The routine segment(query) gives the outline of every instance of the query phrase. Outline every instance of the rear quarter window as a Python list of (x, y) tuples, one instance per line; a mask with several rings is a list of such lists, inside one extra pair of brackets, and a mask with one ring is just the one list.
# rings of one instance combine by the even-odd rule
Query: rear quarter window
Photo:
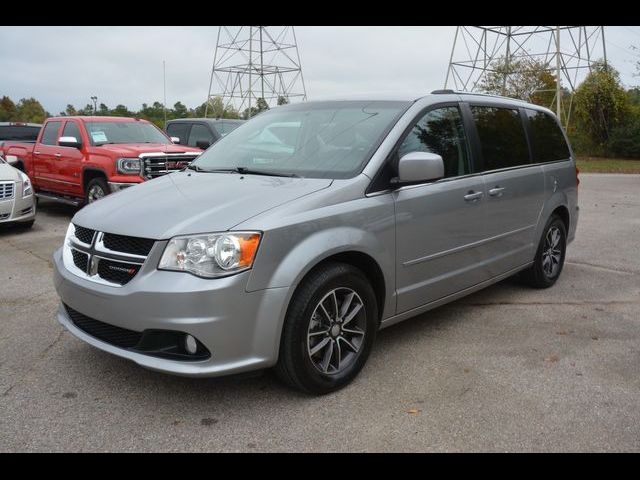
[(552, 116), (545, 112), (527, 109), (526, 111), (531, 135), (531, 144), (534, 163), (545, 163), (566, 160), (570, 158), (570, 152), (564, 136), (558, 123)]

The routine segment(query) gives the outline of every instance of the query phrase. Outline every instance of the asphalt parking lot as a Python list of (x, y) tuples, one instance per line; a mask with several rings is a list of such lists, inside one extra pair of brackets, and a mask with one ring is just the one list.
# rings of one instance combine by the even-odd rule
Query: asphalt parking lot
[(570, 246), (564, 273), (554, 289), (536, 292), (510, 280), (381, 332), (368, 364), (354, 383), (339, 393), (317, 398), (309, 397), (283, 387), (271, 374), (199, 380), (172, 377), (144, 370), (134, 364), (94, 349), (71, 336), (53, 319), (58, 303), (51, 279), (51, 256), (61, 243), (74, 209), (42, 201), (33, 231), (0, 228), (0, 451), (543, 451), (640, 451), (640, 175), (581, 175), (580, 194), (581, 215), (577, 240)]

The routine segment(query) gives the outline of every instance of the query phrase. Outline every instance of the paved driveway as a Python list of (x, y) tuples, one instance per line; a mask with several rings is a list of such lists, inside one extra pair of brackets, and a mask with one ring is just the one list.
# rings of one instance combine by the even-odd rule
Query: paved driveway
[(67, 334), (53, 318), (58, 303), (51, 282), (51, 254), (61, 243), (73, 209), (43, 201), (34, 230), (29, 232), (0, 229), (0, 451), (103, 451), (107, 450), (220, 451), (502, 451), (539, 450), (640, 451), (640, 176), (582, 175), (580, 191), (581, 216), (577, 240), (571, 245), (563, 277), (553, 289), (538, 292), (508, 281), (381, 332), (367, 367), (351, 386), (333, 395), (313, 399), (281, 386), (271, 374), (221, 379), (190, 380), (153, 373), (92, 348)]

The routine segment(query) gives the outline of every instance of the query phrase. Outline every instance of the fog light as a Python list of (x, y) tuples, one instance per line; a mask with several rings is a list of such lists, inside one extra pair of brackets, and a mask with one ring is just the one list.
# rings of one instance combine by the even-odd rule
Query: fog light
[(197, 344), (196, 340), (193, 336), (189, 335), (186, 335), (185, 340), (185, 347), (188, 353), (191, 354), (195, 354), (197, 351)]

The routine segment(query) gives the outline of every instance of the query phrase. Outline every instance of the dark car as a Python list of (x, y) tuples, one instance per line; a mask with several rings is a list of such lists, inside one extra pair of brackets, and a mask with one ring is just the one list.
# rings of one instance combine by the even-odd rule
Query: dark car
[(178, 138), (180, 144), (197, 148), (206, 149), (211, 145), (241, 125), (245, 121), (241, 120), (221, 119), (199, 118), (192, 118), (188, 119), (172, 120), (167, 123), (166, 130), (167, 134), (173, 138)]

